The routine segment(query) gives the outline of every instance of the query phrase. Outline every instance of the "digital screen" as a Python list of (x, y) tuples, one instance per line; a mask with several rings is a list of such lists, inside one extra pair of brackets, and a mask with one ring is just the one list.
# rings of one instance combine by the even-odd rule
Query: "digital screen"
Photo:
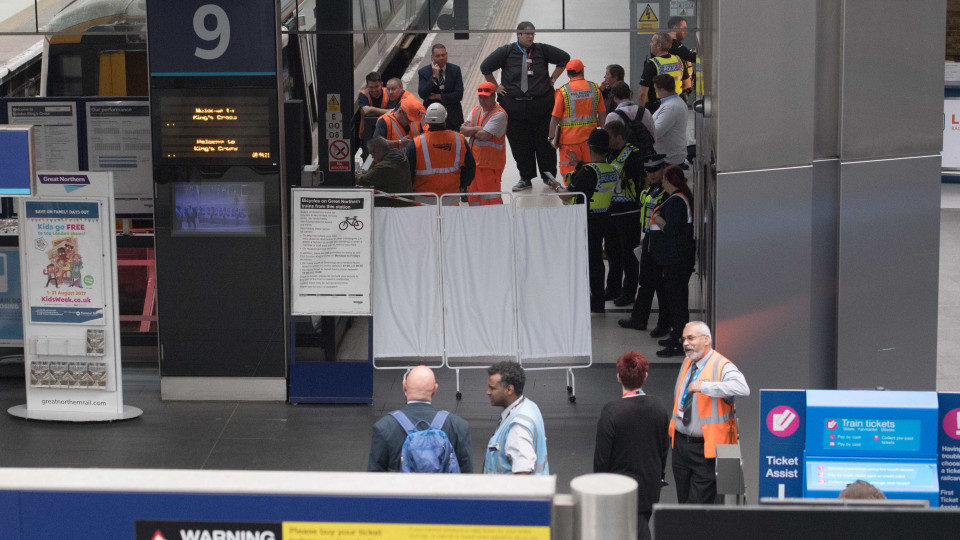
[(33, 182), (32, 159), (32, 151), (28, 130), (0, 130), (0, 196), (30, 196), (31, 188)]
[(829, 418), (825, 421), (823, 436), (823, 446), (825, 450), (841, 449), (845, 450), (900, 451), (914, 452), (920, 449), (922, 422), (917, 419), (891, 418), (851, 418), (838, 416)]
[(173, 184), (174, 206), (171, 228), (173, 236), (245, 235), (264, 236), (266, 232), (264, 213), (265, 207), (263, 183), (217, 182), (204, 182), (202, 183), (177, 183)]
[(858, 480), (868, 481), (883, 492), (901, 492), (936, 491), (938, 486), (936, 462), (905, 461), (893, 462), (869, 461), (846, 461), (808, 460), (806, 464), (806, 487), (808, 492), (826, 491), (831, 492), (840, 492), (849, 484)]
[(209, 95), (160, 95), (159, 102), (160, 158), (164, 160), (192, 160), (196, 159), (241, 161), (251, 163), (275, 163), (278, 156), (273, 156), (271, 132), (272, 119), (276, 111), (271, 110), (272, 99), (268, 93), (254, 90), (245, 95), (231, 94)]

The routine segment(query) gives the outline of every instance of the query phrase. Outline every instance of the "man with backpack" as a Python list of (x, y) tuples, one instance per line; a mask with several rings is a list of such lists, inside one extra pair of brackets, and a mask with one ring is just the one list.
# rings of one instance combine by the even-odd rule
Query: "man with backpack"
[(626, 141), (640, 150), (640, 156), (646, 156), (655, 153), (653, 148), (656, 136), (655, 127), (652, 114), (645, 108), (639, 106), (632, 99), (632, 94), (628, 84), (621, 81), (614, 84), (611, 88), (611, 93), (615, 106), (615, 110), (607, 115), (604, 125), (613, 122), (622, 122), (626, 127)]
[(447, 411), (437, 411), (430, 402), (438, 389), (433, 370), (421, 364), (410, 371), (402, 384), (407, 403), (404, 408), (386, 415), (374, 424), (367, 470), (373, 472), (452, 472), (473, 473), (472, 444), (468, 422)]

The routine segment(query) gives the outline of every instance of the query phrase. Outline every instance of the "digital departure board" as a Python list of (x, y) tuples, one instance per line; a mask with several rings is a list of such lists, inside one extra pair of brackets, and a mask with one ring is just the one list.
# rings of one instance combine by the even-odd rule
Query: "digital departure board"
[(277, 161), (271, 138), (271, 119), (277, 112), (271, 110), (271, 97), (261, 92), (244, 95), (232, 94), (208, 95), (160, 95), (159, 101), (160, 159), (166, 161), (197, 160), (271, 164)]

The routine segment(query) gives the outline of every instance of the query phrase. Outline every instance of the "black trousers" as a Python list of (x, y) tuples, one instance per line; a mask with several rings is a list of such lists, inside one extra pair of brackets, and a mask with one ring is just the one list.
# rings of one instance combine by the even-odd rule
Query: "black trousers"
[(668, 309), (664, 300), (662, 289), (662, 272), (655, 262), (648, 248), (648, 238), (643, 238), (643, 254), (639, 262), (639, 272), (638, 279), (639, 289), (632, 311), (631, 318), (645, 324), (649, 319), (654, 293), (658, 296), (659, 308), (658, 317), (656, 326), (660, 328), (669, 327), (668, 316)]
[(636, 212), (629, 214), (611, 215), (608, 233), (605, 240), (608, 266), (608, 271), (605, 290), (632, 298), (635, 294), (638, 286), (639, 262), (633, 251), (640, 243), (640, 212)]
[(521, 178), (526, 181), (536, 177), (538, 166), (541, 178), (546, 171), (557, 177), (557, 152), (548, 141), (550, 117), (554, 102), (553, 92), (530, 100), (518, 100), (500, 95), (499, 102), (509, 116), (506, 135)]
[(662, 278), (662, 286), (660, 290), (663, 294), (661, 298), (667, 309), (666, 320), (671, 329), (670, 337), (679, 348), (684, 326), (689, 322), (689, 280), (692, 274), (693, 268), (692, 262), (673, 265), (659, 266)]
[(704, 455), (704, 442), (689, 441), (684, 435), (677, 432), (674, 439), (672, 458), (672, 466), (676, 487), (678, 502), (682, 504), (714, 504), (716, 499), (715, 458), (707, 459)]
[(638, 523), (637, 536), (638, 540), (652, 540), (652, 537), (649, 525), (649, 521), (653, 511), (643, 512), (638, 514)]
[(604, 295), (604, 286), (605, 268), (602, 257), (603, 249), (603, 240), (610, 223), (608, 213), (589, 213), (587, 221), (588, 260), (589, 282), (592, 308), (603, 308), (605, 304), (603, 299)]

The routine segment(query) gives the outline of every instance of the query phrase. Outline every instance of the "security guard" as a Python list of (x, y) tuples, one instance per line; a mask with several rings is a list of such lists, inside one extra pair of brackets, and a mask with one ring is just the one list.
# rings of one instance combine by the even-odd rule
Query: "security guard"
[(569, 81), (555, 92), (554, 106), (549, 127), (552, 147), (559, 149), (560, 161), (558, 167), (560, 174), (564, 176), (575, 168), (572, 164), (563, 158), (573, 151), (578, 161), (587, 161), (589, 157), (587, 142), (590, 133), (602, 124), (605, 111), (602, 94), (597, 84), (585, 80), (583, 75), (585, 67), (581, 60), (574, 59), (567, 63), (566, 70)]
[(659, 100), (653, 90), (653, 80), (657, 75), (670, 74), (676, 81), (676, 93), (680, 94), (684, 89), (690, 87), (689, 73), (684, 69), (681, 59), (669, 53), (672, 46), (672, 38), (669, 33), (660, 32), (653, 35), (650, 46), (651, 57), (645, 61), (640, 81), (638, 96), (638, 104), (647, 108), (652, 114), (659, 106)]
[[(430, 129), (416, 137), (407, 147), (406, 154), (410, 165), (414, 191), (440, 195), (463, 192), (472, 182), (475, 174), (475, 162), (474, 157), (462, 134), (446, 128), (446, 109), (442, 104), (434, 103), (428, 107), (424, 118)], [(456, 198), (448, 198), (451, 202), (443, 201), (449, 204), (459, 204)]]
[(574, 203), (576, 196), (566, 194), (580, 192), (589, 200), (587, 225), (588, 231), (588, 258), (591, 313), (605, 313), (604, 288), (603, 238), (609, 225), (609, 212), (612, 198), (618, 182), (619, 176), (614, 166), (606, 162), (610, 141), (608, 133), (602, 129), (595, 129), (590, 134), (587, 142), (590, 154), (588, 162), (577, 161), (574, 155), (568, 157), (577, 164), (575, 170), (566, 175), (566, 188), (554, 179), (549, 185), (558, 193), (565, 195), (561, 197), (567, 203)]
[(501, 180), (506, 161), (506, 141), (505, 136), (508, 120), (506, 112), (496, 102), (496, 85), (490, 82), (484, 82), (479, 85), (477, 92), (478, 105), (474, 107), (468, 119), (460, 128), (461, 134), (471, 138), (470, 145), (475, 157), (477, 169), (473, 183), (469, 187), (469, 192), (485, 194), (467, 196), (470, 206), (483, 205), (502, 204), (502, 198), (494, 192), (501, 192)]
[(661, 182), (665, 165), (663, 153), (646, 157), (644, 164), (645, 168), (646, 185), (639, 194), (638, 201), (640, 207), (643, 236), (640, 245), (638, 284), (639, 288), (630, 318), (617, 320), (620, 327), (646, 331), (654, 293), (657, 294), (659, 307), (658, 323), (650, 335), (655, 338), (662, 338), (669, 334), (670, 329), (667, 316), (667, 308), (660, 291), (661, 281), (657, 266), (650, 253), (648, 236), (650, 217), (654, 209), (661, 204), (666, 195)]
[(623, 122), (611, 121), (605, 127), (610, 139), (610, 150), (606, 158), (618, 172), (619, 179), (611, 200), (610, 213), (610, 223), (605, 240), (605, 246), (609, 268), (606, 282), (605, 301), (613, 300), (615, 306), (622, 307), (633, 303), (637, 289), (639, 264), (633, 250), (639, 245), (641, 234), (641, 210), (638, 204), (638, 195), (643, 184), (645, 175), (642, 156), (639, 149), (626, 141), (626, 127)]

